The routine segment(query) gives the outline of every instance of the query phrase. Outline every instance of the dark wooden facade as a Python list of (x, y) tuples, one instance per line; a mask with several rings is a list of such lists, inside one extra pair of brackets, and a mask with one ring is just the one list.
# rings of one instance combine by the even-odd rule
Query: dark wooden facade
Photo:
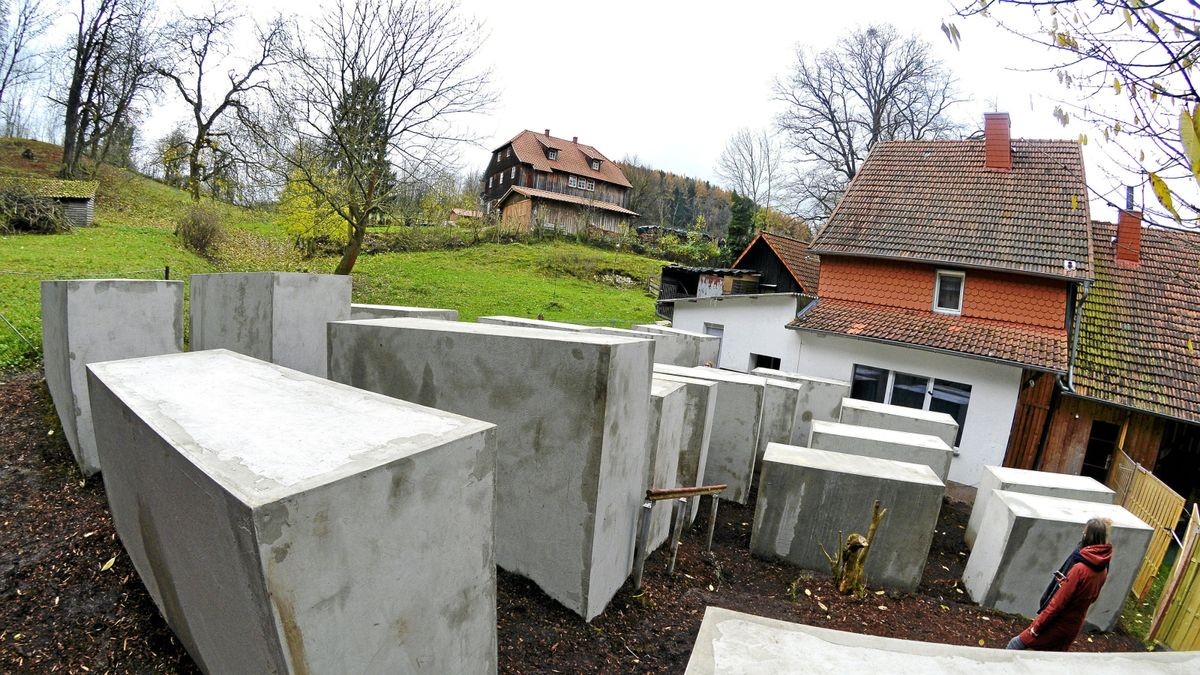
[(738, 259), (736, 266), (743, 269), (755, 270), (761, 273), (759, 292), (800, 293), (812, 290), (803, 288), (796, 281), (780, 257), (771, 249), (766, 240), (760, 237), (755, 240), (748, 249)]

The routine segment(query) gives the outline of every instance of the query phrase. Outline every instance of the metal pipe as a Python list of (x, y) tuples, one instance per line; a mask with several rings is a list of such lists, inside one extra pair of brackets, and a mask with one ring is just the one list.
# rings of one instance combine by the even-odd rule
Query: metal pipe
[(640, 512), (635, 550), (634, 573), (634, 590), (640, 590), (642, 586), (642, 578), (644, 566), (647, 555), (647, 545), (652, 511), (654, 504), (648, 501), (643, 504)]
[(647, 490), (646, 495), (646, 499), (650, 501), (658, 501), (683, 497), (693, 497), (720, 493), (727, 489), (728, 484), (717, 484), (704, 486), (657, 489), (652, 488)]
[(720, 498), (719, 495), (714, 493), (710, 499), (710, 511), (708, 525), (706, 551), (711, 551), (712, 545)]
[(668, 568), (668, 575), (672, 576), (674, 573), (677, 555), (681, 539), (683, 529), (683, 525), (688, 507), (688, 502), (686, 498), (680, 498), (674, 502), (672, 512), (671, 558)]

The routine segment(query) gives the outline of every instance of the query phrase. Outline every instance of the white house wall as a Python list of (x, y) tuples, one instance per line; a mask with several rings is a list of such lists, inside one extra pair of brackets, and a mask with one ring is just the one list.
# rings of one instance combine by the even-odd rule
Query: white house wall
[(797, 297), (792, 294), (726, 296), (684, 300), (674, 302), (673, 327), (705, 334), (705, 323), (724, 326), (718, 368), (747, 372), (755, 366), (751, 362), (751, 353), (782, 359), (778, 369), (791, 372), (797, 371), (800, 342), (797, 332), (784, 327), (796, 317)]
[[(985, 465), (1002, 465), (1022, 380), (1022, 368), (934, 352), (836, 336), (800, 332), (799, 367), (794, 370), (805, 375), (851, 381), (854, 364), (868, 365), (905, 373), (949, 380), (972, 385), (971, 395), (960, 445), (950, 467), (949, 480), (970, 485), (978, 485)], [(790, 370), (786, 359), (783, 369)]]

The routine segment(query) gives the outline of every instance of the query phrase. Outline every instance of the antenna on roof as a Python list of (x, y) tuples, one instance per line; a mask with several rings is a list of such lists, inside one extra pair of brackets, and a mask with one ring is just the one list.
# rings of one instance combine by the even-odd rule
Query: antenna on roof
[(1134, 190), (1134, 186), (1126, 186), (1126, 204), (1125, 208), (1127, 211), (1131, 211), (1135, 210)]

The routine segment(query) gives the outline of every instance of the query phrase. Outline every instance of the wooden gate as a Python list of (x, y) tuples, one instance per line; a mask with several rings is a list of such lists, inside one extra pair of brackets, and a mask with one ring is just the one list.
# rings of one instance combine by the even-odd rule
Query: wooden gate
[(1194, 504), (1182, 546), (1153, 617), (1148, 637), (1152, 641), (1156, 640), (1177, 651), (1200, 650), (1200, 512)]
[(1140, 600), (1144, 598), (1153, 583), (1171, 541), (1173, 532), (1183, 511), (1185, 500), (1147, 470), (1132, 460), (1121, 450), (1115, 452), (1115, 466), (1110, 470), (1109, 484), (1116, 492), (1117, 502), (1154, 529), (1149, 548), (1142, 565), (1135, 578), (1131, 592)]

